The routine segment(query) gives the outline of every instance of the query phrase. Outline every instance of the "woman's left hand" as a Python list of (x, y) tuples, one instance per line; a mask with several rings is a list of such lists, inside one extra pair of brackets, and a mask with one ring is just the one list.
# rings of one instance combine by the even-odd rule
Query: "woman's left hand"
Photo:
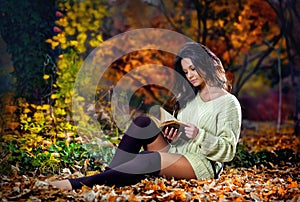
[(188, 126), (185, 126), (184, 131), (185, 131), (185, 135), (190, 139), (195, 139), (198, 134), (199, 130), (194, 124), (188, 123), (184, 123)]

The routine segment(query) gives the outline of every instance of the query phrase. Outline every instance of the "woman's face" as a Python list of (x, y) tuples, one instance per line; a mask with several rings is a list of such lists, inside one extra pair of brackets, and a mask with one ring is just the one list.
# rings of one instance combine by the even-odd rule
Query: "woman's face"
[(202, 78), (198, 73), (195, 68), (195, 67), (192, 62), (191, 59), (187, 58), (183, 58), (181, 61), (181, 65), (183, 69), (184, 74), (185, 72), (186, 77), (191, 84), (195, 87), (197, 87), (205, 84), (204, 80)]

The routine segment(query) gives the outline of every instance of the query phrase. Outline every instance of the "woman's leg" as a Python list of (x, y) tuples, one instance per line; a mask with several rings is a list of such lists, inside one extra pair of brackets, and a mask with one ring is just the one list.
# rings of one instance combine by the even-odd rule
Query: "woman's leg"
[(170, 153), (160, 152), (161, 160), (161, 169), (159, 175), (169, 177), (173, 177), (179, 179), (196, 179), (196, 176), (192, 167), (188, 160), (183, 156), (184, 155)]
[(68, 180), (58, 181), (49, 183), (59, 188), (66, 190), (76, 189), (80, 188), (85, 185), (91, 187), (97, 184), (102, 185), (106, 185), (113, 186), (111, 185), (120, 186), (131, 185), (136, 183), (143, 179), (147, 175), (151, 175), (158, 176), (160, 170), (161, 164), (161, 160), (159, 152), (143, 152), (135, 156), (135, 158), (116, 167), (108, 170), (102, 173), (90, 176), (83, 177), (70, 179)]
[(169, 177), (173, 177), (179, 179), (189, 179), (196, 178), (195, 174), (192, 167), (185, 157), (179, 154), (173, 154), (161, 152), (143, 152), (137, 155), (133, 159), (118, 166), (113, 169), (111, 169), (99, 174), (91, 176), (59, 181), (49, 183), (62, 189), (68, 190), (80, 188), (84, 185), (91, 187), (96, 184), (100, 184), (122, 186), (136, 183), (150, 174), (155, 176), (159, 175)]
[[(111, 168), (102, 173), (96, 175), (85, 177), (53, 182), (49, 183), (62, 189), (69, 190), (79, 188), (83, 185), (92, 186), (95, 184), (101, 184), (121, 186), (126, 185), (133, 184), (144, 178), (146, 174), (158, 175), (158, 174), (170, 177), (181, 178), (195, 178), (194, 172), (188, 161), (181, 155), (165, 153), (169, 149), (169, 145), (162, 135), (161, 135), (159, 130), (156, 126), (152, 125), (154, 123), (147, 117), (141, 117), (135, 120), (135, 125), (131, 126), (120, 142), (118, 149), (109, 167)], [(147, 151), (140, 154), (137, 154), (142, 146), (144, 146)], [(157, 132), (158, 134), (154, 135), (150, 132)], [(143, 135), (141, 139), (137, 137), (142, 134)], [(150, 151), (161, 151), (159, 152), (152, 152)], [(183, 172), (177, 172), (179, 171), (185, 171)]]

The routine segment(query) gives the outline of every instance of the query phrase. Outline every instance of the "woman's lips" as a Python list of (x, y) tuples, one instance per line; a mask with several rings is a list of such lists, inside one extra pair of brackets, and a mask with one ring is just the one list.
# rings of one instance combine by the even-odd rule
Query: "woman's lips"
[(189, 82), (193, 83), (196, 83), (197, 81), (197, 79), (192, 80)]

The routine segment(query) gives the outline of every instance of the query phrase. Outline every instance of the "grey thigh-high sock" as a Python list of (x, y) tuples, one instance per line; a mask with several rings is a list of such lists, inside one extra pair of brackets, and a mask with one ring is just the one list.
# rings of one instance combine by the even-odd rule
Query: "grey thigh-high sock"
[(106, 185), (111, 186), (113, 185), (118, 186), (122, 186), (131, 185), (136, 183), (143, 179), (148, 175), (158, 176), (161, 168), (161, 155), (157, 152), (148, 152), (146, 151), (136, 155), (136, 157), (131, 160), (111, 169), (105, 171), (105, 172), (91, 176), (77, 178), (73, 179), (69, 179), (73, 189), (77, 189), (82, 187), (84, 185), (90, 187), (97, 184), (102, 185)]
[(117, 166), (134, 158), (139, 152), (142, 146), (149, 144), (155, 140), (160, 132), (160, 130), (153, 121), (153, 120), (146, 116), (140, 116), (136, 118), (135, 118), (130, 126), (122, 138), (122, 139), (119, 144), (116, 152), (113, 158), (108, 167), (113, 168)]

